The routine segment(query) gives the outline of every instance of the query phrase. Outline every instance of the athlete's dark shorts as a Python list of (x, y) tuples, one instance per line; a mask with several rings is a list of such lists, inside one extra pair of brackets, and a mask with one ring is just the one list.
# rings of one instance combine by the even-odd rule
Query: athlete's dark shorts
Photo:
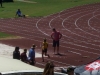
[(53, 47), (57, 47), (55, 46), (59, 47), (59, 40), (57, 41), (53, 40)]
[(43, 50), (41, 51), (47, 53), (47, 49), (45, 49)]

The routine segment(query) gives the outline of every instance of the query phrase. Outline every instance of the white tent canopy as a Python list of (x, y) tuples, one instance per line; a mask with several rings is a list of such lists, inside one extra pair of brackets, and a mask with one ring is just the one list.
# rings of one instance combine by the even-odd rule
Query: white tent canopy
[(33, 66), (30, 65), (19, 60), (15, 59), (8, 58), (4, 57), (0, 57), (0, 71), (1, 73), (8, 72), (22, 71), (24, 70), (25, 71), (29, 70), (28, 71), (30, 70), (31, 71), (35, 70), (33, 71), (43, 71), (43, 69)]
[[(15, 59), (13, 59), (5, 57), (0, 57), (0, 72), (4, 75), (42, 75), (42, 73), (44, 69), (33, 66), (30, 65), (19, 60)], [(55, 72), (55, 75), (66, 75), (68, 74), (64, 74), (57, 72)]]

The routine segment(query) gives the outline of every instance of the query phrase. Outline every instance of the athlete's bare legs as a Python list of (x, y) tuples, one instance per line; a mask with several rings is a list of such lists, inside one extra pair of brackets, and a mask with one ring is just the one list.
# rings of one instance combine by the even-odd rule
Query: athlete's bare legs
[(59, 54), (59, 47), (57, 47), (57, 54)]

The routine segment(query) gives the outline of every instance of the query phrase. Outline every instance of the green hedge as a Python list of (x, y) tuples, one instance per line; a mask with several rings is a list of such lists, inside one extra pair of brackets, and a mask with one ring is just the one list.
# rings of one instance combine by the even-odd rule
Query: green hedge
[(4, 2), (13, 2), (13, 0), (1, 0)]

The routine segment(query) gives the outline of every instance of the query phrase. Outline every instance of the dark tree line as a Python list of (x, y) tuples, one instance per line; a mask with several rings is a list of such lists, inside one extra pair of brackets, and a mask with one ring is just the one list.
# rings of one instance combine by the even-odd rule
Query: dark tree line
[(13, 2), (13, 0), (2, 0), (2, 2)]
[(3, 7), (2, 4), (4, 2), (13, 2), (13, 0), (0, 0), (0, 4), (2, 8)]
[(2, 8), (2, 0), (0, 0), (0, 4)]

